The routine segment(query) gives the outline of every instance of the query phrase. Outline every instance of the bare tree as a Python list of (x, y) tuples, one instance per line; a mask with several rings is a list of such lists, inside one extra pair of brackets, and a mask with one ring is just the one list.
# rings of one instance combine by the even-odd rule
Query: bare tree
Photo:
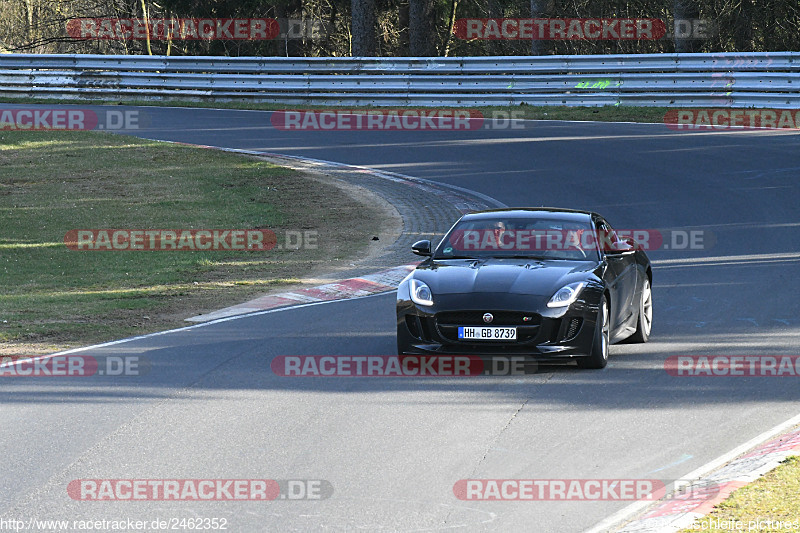
[[(339, 56), (412, 55), (421, 57), (440, 55), (527, 55), (568, 54), (698, 52), (800, 50), (800, 0), (668, 0), (469, 0), (228, 0), (28, 0), (0, 0), (0, 52), (126, 54)], [(295, 32), (272, 40), (187, 39), (154, 37), (131, 40), (126, 38), (98, 39), (74, 34), (76, 18), (130, 18), (154, 20), (171, 16), (182, 18), (243, 18), (257, 17), (313, 21), (319, 24), (312, 37)], [(519, 18), (658, 18), (679, 23), (671, 25), (669, 38), (652, 40), (488, 40), (453, 35), (457, 19), (494, 18)], [(694, 24), (693, 19), (706, 20), (710, 25)]]
[(458, 0), (451, 0), (451, 1), (448, 19), (448, 31), (445, 39), (444, 50), (443, 54), (445, 57), (449, 56), (450, 49), (454, 30), (455, 26), (456, 17), (456, 13), (458, 8)]

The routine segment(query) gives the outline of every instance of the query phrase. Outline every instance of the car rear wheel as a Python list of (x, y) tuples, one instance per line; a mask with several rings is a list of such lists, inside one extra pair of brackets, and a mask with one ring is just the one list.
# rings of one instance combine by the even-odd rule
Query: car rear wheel
[(607, 365), (609, 349), (609, 335), (610, 331), (609, 320), (609, 311), (605, 295), (601, 297), (595, 329), (594, 341), (590, 355), (586, 357), (582, 357), (577, 359), (578, 366), (582, 368), (595, 369), (602, 369)]
[(648, 341), (651, 330), (653, 317), (653, 305), (652, 292), (649, 280), (645, 277), (639, 304), (639, 315), (637, 323), (637, 331), (630, 337), (629, 342), (636, 343), (643, 343)]

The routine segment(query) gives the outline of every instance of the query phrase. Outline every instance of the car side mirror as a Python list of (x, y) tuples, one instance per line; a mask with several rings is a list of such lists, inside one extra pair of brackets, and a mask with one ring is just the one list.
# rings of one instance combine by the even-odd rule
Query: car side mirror
[(617, 241), (613, 243), (606, 251), (606, 255), (617, 256), (628, 255), (634, 253), (636, 250), (635, 240), (634, 242), (633, 239), (627, 239), (623, 241)]
[(432, 256), (431, 245), (431, 240), (422, 240), (417, 242), (412, 245), (412, 252), (417, 255), (424, 256)]

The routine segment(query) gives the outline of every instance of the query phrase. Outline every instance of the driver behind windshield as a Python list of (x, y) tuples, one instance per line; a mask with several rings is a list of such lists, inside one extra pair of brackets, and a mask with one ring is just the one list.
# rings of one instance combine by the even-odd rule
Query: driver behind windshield
[(437, 250), (435, 259), (462, 258), (507, 257), (576, 260), (596, 259), (597, 254), (590, 227), (579, 223), (556, 220), (534, 220), (489, 219), (465, 221), (457, 225), (447, 236)]

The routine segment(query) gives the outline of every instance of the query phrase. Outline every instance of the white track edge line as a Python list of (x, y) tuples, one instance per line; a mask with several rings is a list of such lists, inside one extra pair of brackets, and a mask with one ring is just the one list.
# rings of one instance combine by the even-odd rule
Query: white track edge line
[[(253, 312), (216, 319), (210, 321), (183, 327), (140, 335), (93, 345), (71, 349), (51, 354), (23, 359), (0, 364), (0, 369), (17, 364), (24, 361), (35, 361), (105, 347), (173, 333), (181, 332), (234, 320), (264, 315), (272, 313), (320, 305), (325, 304), (349, 301), (386, 295), (397, 289), (393, 289), (382, 292), (349, 298), (306, 303), (284, 307)], [(0, 355), (0, 360), (5, 356)]]
[[(683, 476), (682, 479), (695, 481), (708, 474), (746, 452), (793, 427), (800, 424), (800, 413), (770, 429), (763, 432), (755, 437)], [(635, 513), (653, 504), (653, 502), (641, 501), (632, 504), (615, 513), (584, 532), (585, 533), (599, 533), (623, 525), (622, 521), (629, 518)]]

